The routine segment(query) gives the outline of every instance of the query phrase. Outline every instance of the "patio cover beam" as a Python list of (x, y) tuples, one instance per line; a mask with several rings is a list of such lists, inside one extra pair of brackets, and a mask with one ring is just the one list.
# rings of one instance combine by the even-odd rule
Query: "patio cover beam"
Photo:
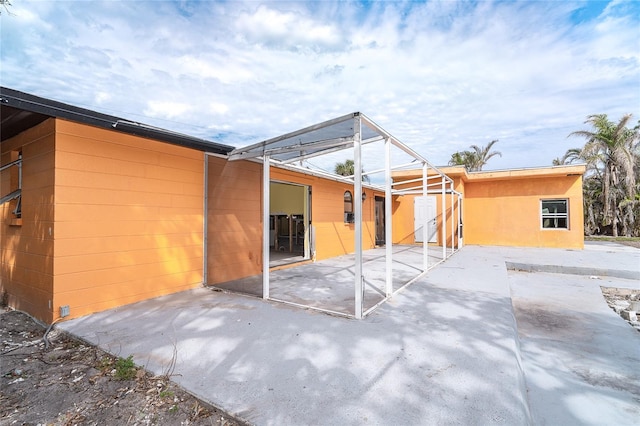
[(273, 138), (245, 147), (233, 150), (229, 155), (229, 160), (233, 161), (238, 160), (241, 153), (248, 153), (252, 151), (254, 152), (253, 157), (261, 157), (266, 147), (275, 143), (321, 129), (328, 127), (335, 124), (341, 123), (354, 117), (357, 113), (351, 113), (346, 115), (317, 124)]
[(294, 160), (304, 159), (306, 155), (303, 151), (310, 150), (315, 150), (319, 149), (323, 151), (330, 148), (341, 147), (341, 149), (345, 149), (345, 145), (351, 143), (352, 139), (351, 137), (342, 137), (340, 138), (335, 138), (306, 143), (299, 142), (294, 144), (275, 148), (265, 148), (261, 151), (247, 152), (232, 154), (232, 160), (248, 159), (266, 155), (272, 156), (300, 151), (301, 155), (295, 158)]
[(282, 164), (291, 164), (303, 160), (320, 156), (334, 152), (342, 151), (343, 150), (353, 148), (353, 143), (350, 137), (350, 142), (347, 142), (342, 145), (339, 145), (331, 148), (327, 148), (311, 153), (305, 153), (298, 157), (293, 158), (281, 161)]

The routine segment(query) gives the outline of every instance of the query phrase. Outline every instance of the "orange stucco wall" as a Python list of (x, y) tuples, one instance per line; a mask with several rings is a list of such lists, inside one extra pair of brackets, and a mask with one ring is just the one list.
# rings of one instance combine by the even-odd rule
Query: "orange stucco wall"
[[(3, 165), (17, 158), (17, 151), (21, 150), (23, 159), (22, 176), (22, 217), (19, 221), (13, 213), (16, 201), (5, 203), (0, 208), (0, 294), (4, 295), (12, 308), (26, 311), (41, 321), (49, 323), (53, 318), (53, 280), (53, 250), (54, 242), (52, 230), (54, 223), (54, 175), (55, 121), (50, 119), (8, 140), (2, 142), (1, 148)], [(2, 172), (0, 179), (0, 194), (5, 195), (18, 187), (17, 182), (18, 169), (14, 166)]]
[[(222, 158), (209, 157), (208, 162), (208, 273), (207, 280), (208, 284), (217, 284), (262, 273), (262, 164), (248, 161), (229, 162)], [(316, 234), (316, 259), (318, 260), (354, 252), (354, 225), (344, 223), (344, 192), (348, 190), (353, 191), (353, 187), (344, 183), (272, 167), (270, 171), (271, 181), (287, 182), (310, 186), (312, 194), (311, 215)], [(374, 214), (374, 191), (366, 189), (367, 197), (363, 205), (363, 248), (373, 248), (375, 243)]]
[[(458, 169), (452, 169), (449, 175), (454, 181), (454, 190), (463, 193), (462, 215), (463, 219), (463, 236), (464, 244), (542, 247), (567, 248), (583, 248), (584, 244), (582, 189), (582, 177), (580, 167), (573, 166), (566, 170), (546, 168), (516, 171), (482, 172), (468, 174)], [(393, 236), (394, 243), (409, 244), (414, 242), (414, 196), (394, 196)], [(542, 229), (540, 221), (540, 199), (569, 198), (569, 213), (570, 221), (569, 230)], [(445, 211), (447, 216), (446, 235), (447, 246), (451, 247), (451, 200), (449, 195), (445, 195)], [(435, 195), (438, 215), (437, 226), (440, 228), (442, 221), (441, 195)], [(417, 177), (417, 171), (396, 175), (396, 182)], [(457, 220), (457, 199), (454, 199), (453, 220)], [(442, 245), (442, 235), (438, 233), (438, 244)], [(453, 237), (457, 238), (457, 227), (454, 226)]]
[[(1, 160), (3, 165), (17, 158), (18, 150), (23, 155), (22, 218), (18, 221), (12, 213), (16, 201), (0, 205), (0, 294), (6, 294), (11, 307), (24, 310), (45, 322), (57, 320), (61, 305), (69, 305), (71, 318), (141, 300), (196, 287), (204, 281), (204, 168), (208, 167), (207, 239), (207, 284), (217, 284), (262, 273), (262, 164), (249, 161), (232, 162), (194, 150), (60, 119), (50, 119), (2, 143)], [(583, 248), (582, 178), (580, 171), (543, 171), (467, 175), (459, 171), (454, 177), (455, 189), (464, 194), (463, 215), (465, 244)], [(319, 260), (354, 252), (354, 224), (344, 223), (344, 191), (354, 191), (350, 184), (272, 166), (271, 181), (308, 185), (311, 189), (311, 219), (315, 232), (315, 257)], [(414, 244), (414, 196), (393, 196), (393, 243)], [(541, 198), (569, 198), (570, 230), (542, 230), (540, 224), (540, 202)], [(363, 203), (363, 248), (375, 247), (374, 198), (385, 195), (365, 188), (366, 199)], [(452, 219), (457, 222), (457, 197), (452, 215), (451, 196), (445, 196), (446, 246), (457, 238), (457, 225), (451, 230)], [(5, 195), (17, 186), (17, 170), (14, 166), (0, 175), (1, 195)], [(442, 220), (442, 202), (437, 194), (438, 227)], [(412, 179), (411, 172), (394, 179)]]
[[(584, 244), (582, 189), (582, 176), (572, 176), (526, 179), (500, 180), (484, 182), (467, 182), (465, 186), (464, 215), (464, 236), (466, 244), (571, 248), (583, 248)], [(540, 199), (569, 198), (569, 217), (570, 221), (569, 230), (542, 229), (540, 219)]]
[(225, 159), (211, 156), (208, 159), (208, 223), (207, 244), (208, 248), (207, 261), (208, 266), (207, 284), (216, 284), (255, 275), (261, 273), (262, 257), (262, 200), (261, 196), (262, 174), (262, 164), (248, 161), (229, 162)]
[(54, 274), (53, 317), (57, 318), (59, 305), (69, 305), (72, 317), (195, 287), (202, 283), (203, 255), (204, 160), (202, 152), (116, 132), (57, 119), (56, 133), (55, 180)]
[[(353, 193), (353, 185), (314, 176), (276, 168), (271, 169), (271, 179), (283, 182), (289, 182), (311, 186), (311, 217), (312, 225), (315, 229), (315, 239), (316, 261), (355, 252), (355, 224), (344, 222), (344, 193), (348, 190)], [(365, 188), (366, 197), (362, 209), (362, 221), (363, 249), (375, 248), (374, 201), (374, 195), (384, 195)]]

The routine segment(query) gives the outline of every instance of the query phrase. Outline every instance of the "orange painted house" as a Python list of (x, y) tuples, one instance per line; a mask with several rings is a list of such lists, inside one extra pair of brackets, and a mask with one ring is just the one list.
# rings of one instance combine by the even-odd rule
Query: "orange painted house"
[[(467, 172), (463, 166), (439, 168), (453, 180), (454, 189), (462, 194), (462, 201), (445, 194), (445, 216), (450, 215), (453, 204), (453, 217), (459, 219), (452, 229), (450, 223), (446, 225), (446, 246), (450, 246), (461, 234), (465, 244), (506, 246), (569, 248), (580, 249), (584, 248), (584, 232), (582, 186), (582, 177), (585, 171), (585, 165), (568, 165), (542, 168), (493, 171)], [(394, 244), (413, 243), (413, 232), (412, 223), (404, 218), (413, 215), (416, 196), (402, 196), (394, 200)], [(433, 194), (433, 203), (436, 207), (434, 218), (438, 230), (442, 222), (442, 195)], [(394, 179), (397, 183), (414, 178), (422, 171), (409, 171), (394, 172)], [(437, 233), (431, 242), (442, 245), (442, 233)]]
[[(204, 285), (215, 285), (262, 274), (262, 162), (249, 160), (227, 161), (233, 147), (170, 132), (1, 87), (0, 198), (0, 295), (11, 308), (24, 310), (45, 324)], [(462, 199), (445, 196), (445, 211), (461, 212), (461, 223), (447, 223), (447, 246), (462, 236), (466, 244), (514, 245), (582, 248), (582, 221), (581, 166), (473, 174), (459, 169), (446, 169)], [(354, 252), (353, 185), (344, 179), (284, 166), (270, 168), (270, 244), (275, 255), (308, 262)], [(380, 206), (385, 193), (371, 185), (363, 185), (362, 230), (364, 249), (385, 243), (379, 224)], [(393, 244), (415, 244), (415, 196), (393, 197)], [(409, 178), (414, 171), (395, 172), (394, 182)], [(435, 194), (436, 214), (442, 216), (442, 198)], [(442, 244), (441, 234), (432, 243)]]

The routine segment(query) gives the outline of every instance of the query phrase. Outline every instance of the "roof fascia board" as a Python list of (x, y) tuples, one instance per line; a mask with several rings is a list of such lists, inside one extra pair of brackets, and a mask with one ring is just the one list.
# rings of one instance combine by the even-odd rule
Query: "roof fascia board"
[[(151, 126), (126, 120), (113, 116), (48, 99), (0, 86), (0, 102), (14, 108), (39, 114), (103, 128), (112, 129), (142, 137), (154, 139), (166, 143), (183, 146), (199, 150), (225, 154), (233, 150), (232, 146), (225, 145)], [(129, 126), (129, 130), (119, 130), (116, 128), (124, 126)]]
[(119, 119), (110, 126), (116, 130), (123, 127), (125, 128), (124, 132), (147, 138), (152, 138), (160, 140), (164, 142), (175, 144), (202, 151), (206, 151), (221, 154), (228, 154), (234, 147), (219, 144), (202, 139), (163, 129), (141, 123)]
[(0, 87), (0, 99), (2, 103), (15, 108), (44, 115), (51, 117), (63, 118), (88, 124), (93, 124), (101, 126), (110, 126), (119, 119), (116, 117), (88, 110), (26, 93), (3, 87)]
[(524, 179), (541, 178), (558, 177), (576, 175), (583, 175), (586, 170), (586, 165), (575, 165), (571, 166), (557, 166), (541, 168), (515, 169), (510, 170), (490, 171), (472, 172), (467, 174), (466, 180), (469, 182), (515, 179)]
[[(491, 171), (467, 172), (465, 168), (458, 166), (449, 167), (441, 171), (448, 176), (459, 177), (465, 182), (474, 182), (491, 181), (513, 179), (528, 179), (558, 177), (576, 175), (583, 175), (586, 169), (586, 165), (565, 165), (561, 166), (553, 166), (534, 168), (511, 169)], [(399, 182), (404, 182), (397, 179), (404, 179), (418, 176), (423, 172), (419, 169), (394, 171), (393, 178)]]

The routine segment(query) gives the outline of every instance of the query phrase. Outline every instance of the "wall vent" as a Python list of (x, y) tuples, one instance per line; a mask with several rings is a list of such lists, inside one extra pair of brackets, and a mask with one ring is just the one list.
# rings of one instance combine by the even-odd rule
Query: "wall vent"
[(60, 306), (59, 311), (61, 319), (70, 315), (70, 306), (68, 305), (62, 305), (64, 306)]

